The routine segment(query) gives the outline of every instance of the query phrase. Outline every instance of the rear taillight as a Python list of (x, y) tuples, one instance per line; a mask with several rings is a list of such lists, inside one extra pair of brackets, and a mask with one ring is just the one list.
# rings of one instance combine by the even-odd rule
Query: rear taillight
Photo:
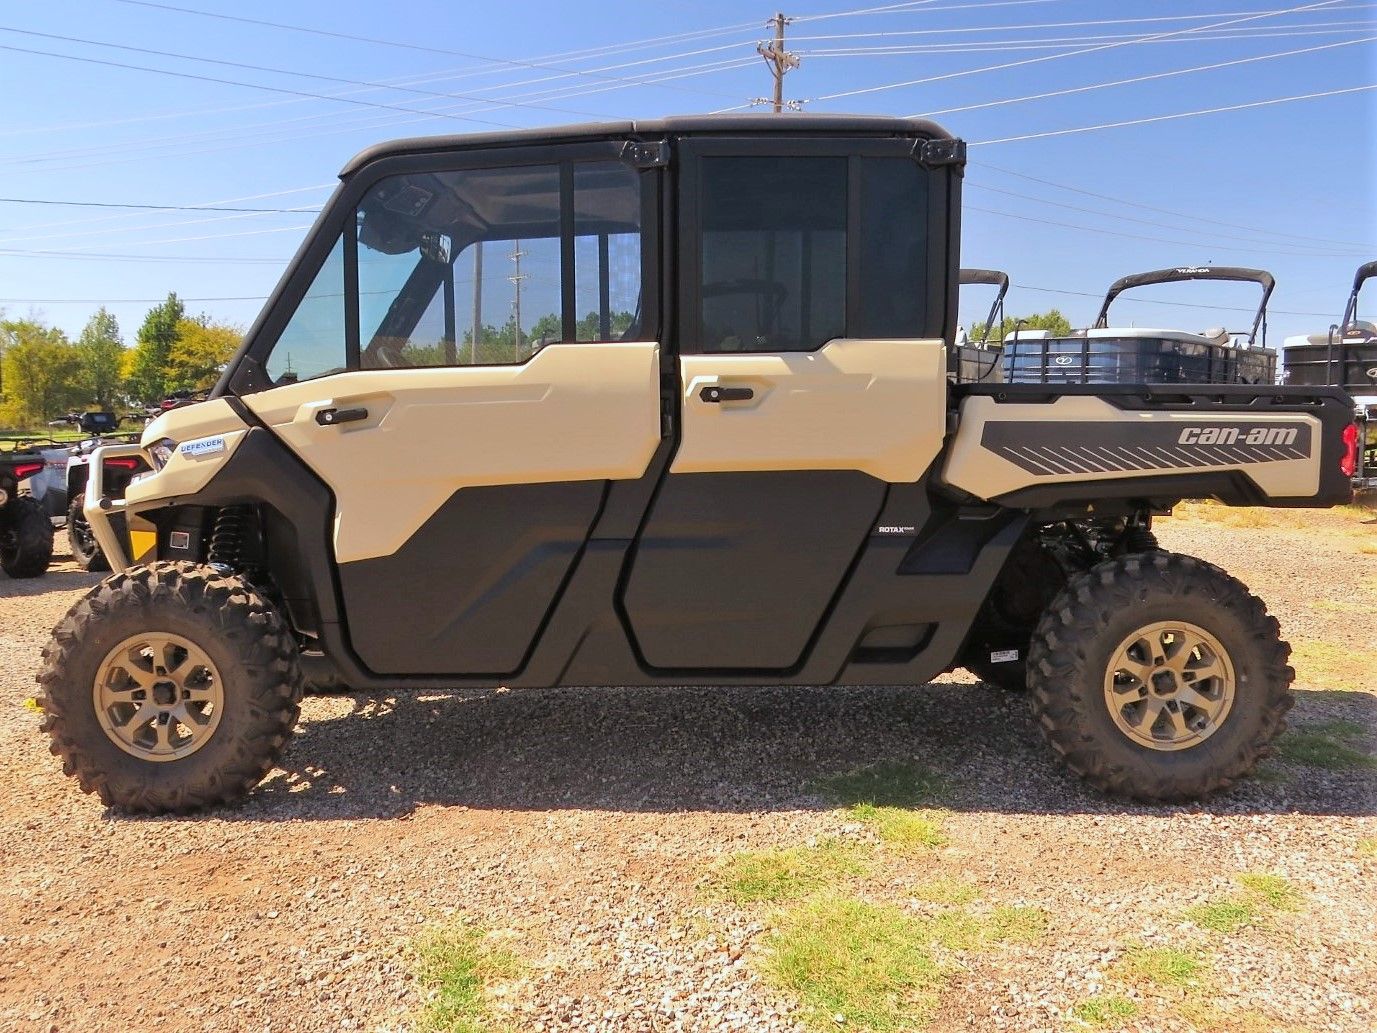
[(1359, 436), (1357, 423), (1351, 423), (1344, 428), (1342, 435), (1343, 452), (1340, 461), (1340, 469), (1344, 476), (1351, 477), (1355, 475), (1357, 469), (1358, 441)]
[(42, 461), (29, 463), (19, 463), (14, 467), (16, 480), (21, 481), (38, 473), (44, 469), (44, 463)]
[(132, 457), (118, 457), (105, 460), (105, 465), (109, 467), (129, 470), (133, 470), (137, 468), (139, 464), (139, 459)]

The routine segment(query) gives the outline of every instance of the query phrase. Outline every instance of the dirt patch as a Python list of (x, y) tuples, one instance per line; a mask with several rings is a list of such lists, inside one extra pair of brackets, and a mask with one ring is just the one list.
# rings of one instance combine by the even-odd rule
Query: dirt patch
[[(1080, 1028), (1072, 1010), (1113, 1018), (1119, 1000), (1133, 1002), (1133, 1029), (1278, 1028), (1367, 1031), (1375, 1025), (1377, 857), (1361, 845), (1377, 838), (1377, 771), (1270, 760), (1261, 777), (1202, 807), (1150, 808), (1103, 799), (1055, 769), (1019, 698), (984, 688), (962, 673), (916, 689), (598, 689), (311, 698), (283, 766), (245, 804), (191, 819), (129, 819), (110, 814), (63, 776), (25, 703), (48, 630), (94, 578), (64, 561), (44, 580), (0, 583), (0, 1023), (4, 1030), (366, 1030), (406, 1028), (424, 1002), (407, 955), (422, 929), (469, 920), (499, 939), (519, 972), (490, 1001), (491, 1014), (519, 1029), (796, 1030), (807, 1017), (788, 992), (765, 978), (774, 904), (728, 901), (701, 884), (733, 854), (842, 841), (884, 863), (841, 872), (831, 890), (928, 916), (947, 908), (1038, 907), (1048, 918), (1038, 939), (939, 953), (944, 975), (927, 1027), (934, 1030)], [(1377, 531), (1353, 510), (1219, 521), (1213, 507), (1186, 507), (1157, 528), (1166, 546), (1221, 563), (1266, 600), (1295, 645), (1299, 695), (1293, 725), (1360, 728), (1350, 748), (1377, 753), (1377, 621), (1361, 619), (1377, 610)], [(918, 765), (939, 775), (946, 790), (922, 812), (939, 825), (943, 844), (900, 850), (818, 788), (843, 773), (881, 762)], [(1243, 873), (1268, 873), (1295, 887), (1301, 903), (1221, 932), (1192, 923), (1188, 911), (1238, 895)], [(1123, 959), (1133, 951), (1187, 951), (1202, 967), (1190, 987), (1131, 980)], [(930, 891), (937, 878), (963, 887), (959, 905)]]

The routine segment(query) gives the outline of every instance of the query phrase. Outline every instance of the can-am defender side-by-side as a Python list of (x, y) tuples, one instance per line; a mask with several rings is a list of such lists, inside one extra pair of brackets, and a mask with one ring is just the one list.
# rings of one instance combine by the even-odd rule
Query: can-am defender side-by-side
[[(1266, 348), (1266, 310), (1276, 281), (1267, 271), (1234, 267), (1196, 266), (1151, 271), (1122, 277), (1111, 285), (1091, 326), (1062, 337), (1045, 330), (1019, 330), (1005, 338), (1003, 371), (1005, 382), (1056, 384), (1127, 383), (1272, 385), (1276, 378), (1276, 352)], [(1179, 330), (1110, 326), (1108, 309), (1123, 291), (1144, 286), (1195, 280), (1253, 282), (1262, 287), (1261, 299), (1249, 329), (1234, 331), (1219, 326), (1194, 333)]]
[(305, 660), (355, 690), (407, 691), (466, 686), (923, 684), (950, 668), (983, 660), (1022, 666), (1039, 726), (1064, 764), (1106, 791), (1152, 800), (1192, 799), (1232, 784), (1264, 755), (1290, 704), (1288, 649), (1262, 603), (1217, 566), (1158, 549), (1150, 521), (1185, 496), (1254, 505), (1325, 507), (1352, 497), (1341, 467), (1352, 403), (1338, 388), (955, 385), (948, 378), (955, 329), (963, 145), (929, 121), (823, 115), (698, 117), (396, 142), (358, 155), (209, 400), (154, 419), (136, 450), (153, 465), (116, 500), (103, 493), (104, 457), (135, 453), (132, 446), (102, 448), (92, 460), (86, 515), (116, 569), (55, 628), (39, 677), (46, 729), (66, 771), (109, 804), (136, 811), (181, 811), (245, 795), (274, 765), (297, 717)]
[(1287, 338), (1282, 349), (1286, 383), (1299, 386), (1336, 385), (1353, 395), (1360, 439), (1357, 467), (1352, 471), (1356, 490), (1377, 491), (1377, 323), (1358, 317), (1359, 298), (1366, 281), (1377, 277), (1377, 260), (1358, 267), (1342, 317), (1325, 332)]

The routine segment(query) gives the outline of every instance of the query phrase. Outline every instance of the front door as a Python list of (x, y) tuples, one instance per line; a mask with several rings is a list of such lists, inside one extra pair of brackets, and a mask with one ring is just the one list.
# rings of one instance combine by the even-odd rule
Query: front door
[(800, 664), (876, 524), (891, 484), (918, 482), (940, 451), (945, 425), (944, 256), (934, 257), (945, 241), (945, 195), (945, 176), (934, 176), (911, 159), (912, 141), (788, 141), (788, 152), (732, 141), (700, 141), (681, 148), (679, 438), (669, 472), (652, 505), (625, 579), (623, 609), (641, 658), (656, 671), (778, 672)]
[(613, 481), (643, 477), (661, 439), (660, 350), (640, 290), (649, 261), (640, 244), (644, 213), (655, 210), (649, 176), (621, 162), (611, 144), (557, 150), (519, 164), (498, 154), (409, 164), (360, 186), (344, 213), (342, 233), (264, 362), (268, 389), (243, 395), (245, 402), (328, 485), (334, 497), (333, 547), (349, 640), (364, 665), (377, 674), (506, 675), (520, 670), (570, 576)]

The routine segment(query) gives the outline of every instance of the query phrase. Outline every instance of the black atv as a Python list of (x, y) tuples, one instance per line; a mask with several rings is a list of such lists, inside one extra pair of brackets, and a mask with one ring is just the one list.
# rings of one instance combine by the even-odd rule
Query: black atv
[(46, 572), (53, 552), (53, 526), (42, 505), (32, 495), (19, 493), (21, 483), (42, 472), (47, 462), (34, 442), (20, 439), (0, 440), (0, 568), (13, 579), (36, 578)]

